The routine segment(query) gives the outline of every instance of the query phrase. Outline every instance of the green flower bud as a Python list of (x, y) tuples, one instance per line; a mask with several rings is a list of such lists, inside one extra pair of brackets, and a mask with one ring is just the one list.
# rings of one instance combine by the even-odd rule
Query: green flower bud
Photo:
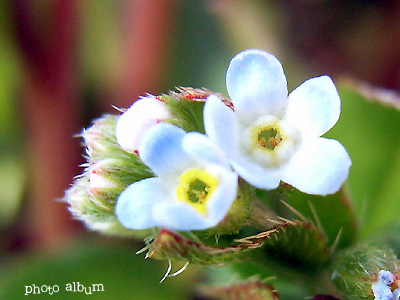
[(76, 180), (71, 188), (67, 190), (65, 198), (70, 205), (69, 209), (75, 218), (83, 222), (90, 230), (99, 231), (105, 234), (127, 236), (131, 235), (140, 236), (139, 233), (127, 229), (122, 226), (114, 215), (112, 207), (97, 200), (92, 194), (88, 192), (89, 188), (89, 181), (87, 177), (83, 177)]
[(84, 145), (86, 148), (87, 158), (89, 162), (94, 162), (106, 158), (110, 157), (110, 153), (120, 150), (116, 141), (115, 132), (115, 128), (118, 117), (111, 115), (106, 115), (94, 121), (93, 125), (87, 129), (84, 129), (81, 135), (84, 140)]

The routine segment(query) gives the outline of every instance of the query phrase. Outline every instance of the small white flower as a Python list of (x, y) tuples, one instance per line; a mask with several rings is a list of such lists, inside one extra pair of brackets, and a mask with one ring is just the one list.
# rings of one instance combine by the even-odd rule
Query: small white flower
[(179, 230), (201, 230), (215, 226), (224, 218), (236, 197), (237, 187), (237, 174), (232, 171), (227, 160), (220, 149), (205, 136), (199, 133), (185, 133), (182, 129), (167, 123), (160, 123), (147, 131), (142, 140), (139, 150), (142, 161), (151, 168), (157, 176), (139, 181), (132, 184), (121, 193), (116, 204), (116, 215), (123, 226), (133, 229), (144, 229), (156, 226)]
[(122, 149), (131, 153), (135, 152), (139, 147), (143, 135), (147, 129), (163, 120), (169, 118), (170, 114), (165, 103), (154, 96), (150, 95), (134, 102), (130, 108), (119, 117), (116, 128), (116, 133), (117, 141)]
[(234, 112), (229, 108), (216, 96), (210, 96), (207, 100), (204, 111), (204, 122), (207, 135), (221, 147), (229, 157), (232, 167), (249, 183), (259, 188), (272, 189), (277, 188), (281, 180), (306, 193), (324, 195), (337, 192), (347, 177), (351, 161), (345, 149), (338, 141), (320, 137), (336, 123), (340, 114), (340, 99), (334, 84), (328, 76), (313, 78), (305, 82), (288, 95), (286, 78), (280, 63), (273, 55), (260, 50), (246, 50), (233, 58), (227, 71), (227, 89), (234, 106)]

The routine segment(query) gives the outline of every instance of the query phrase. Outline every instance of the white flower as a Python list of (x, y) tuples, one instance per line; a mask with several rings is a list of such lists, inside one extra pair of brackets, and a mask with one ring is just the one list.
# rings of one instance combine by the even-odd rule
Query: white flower
[(204, 111), (204, 122), (207, 135), (221, 147), (229, 157), (232, 167), (249, 183), (259, 188), (270, 189), (277, 188), (281, 180), (306, 193), (324, 195), (337, 192), (347, 177), (351, 161), (345, 149), (338, 141), (320, 137), (336, 123), (340, 114), (340, 99), (334, 84), (328, 76), (313, 78), (305, 82), (288, 95), (286, 79), (280, 62), (272, 55), (260, 50), (246, 50), (233, 58), (227, 71), (227, 89), (234, 106), (234, 112), (229, 108), (216, 96), (209, 96)]
[(220, 149), (205, 136), (199, 133), (186, 133), (181, 129), (167, 123), (161, 123), (149, 129), (143, 137), (139, 150), (140, 157), (144, 163), (150, 167), (157, 176), (139, 181), (132, 184), (123, 191), (116, 202), (116, 215), (123, 226), (133, 229), (144, 229), (156, 226), (179, 230), (201, 230), (215, 226), (224, 218), (236, 197), (238, 175), (232, 171), (226, 158)]
[(121, 148), (126, 151), (132, 153), (139, 148), (140, 142), (143, 135), (147, 129), (163, 120), (169, 118), (170, 114), (165, 103), (154, 96), (150, 95), (134, 102), (130, 108), (119, 117), (116, 128), (116, 133), (117, 141)]

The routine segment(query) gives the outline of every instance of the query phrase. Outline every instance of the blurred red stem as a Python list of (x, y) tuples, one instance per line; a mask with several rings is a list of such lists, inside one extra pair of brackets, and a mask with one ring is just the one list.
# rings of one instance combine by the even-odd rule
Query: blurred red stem
[[(30, 160), (30, 207), (27, 226), (35, 247), (46, 248), (54, 246), (61, 241), (71, 232), (72, 224), (71, 217), (65, 206), (55, 200), (62, 197), (72, 178), (78, 171), (76, 167), (79, 163), (78, 145), (71, 137), (78, 132), (80, 127), (77, 116), (77, 100), (76, 93), (77, 81), (75, 69), (76, 65), (76, 43), (78, 19), (78, 7), (76, 1), (64, 0), (49, 2), (15, 0), (13, 6), (17, 38), (25, 65), (24, 83), (21, 97), (22, 105), (22, 112), (25, 119), (28, 155)], [(47, 6), (45, 23), (36, 16), (34, 8), (38, 5)], [(40, 17), (44, 17), (41, 11)]]

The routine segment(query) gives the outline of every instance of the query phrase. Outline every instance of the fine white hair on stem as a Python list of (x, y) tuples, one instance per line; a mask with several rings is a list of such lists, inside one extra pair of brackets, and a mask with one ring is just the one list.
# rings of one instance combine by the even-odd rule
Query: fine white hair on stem
[(166, 272), (163, 277), (160, 281), (159, 283), (161, 284), (168, 276), (170, 274), (172, 267), (171, 260), (168, 260), (168, 267)]
[(172, 277), (176, 276), (180, 274), (184, 271), (185, 271), (188, 266), (189, 266), (189, 262), (186, 262), (184, 266), (180, 269), (172, 274), (171, 274), (166, 277)]

